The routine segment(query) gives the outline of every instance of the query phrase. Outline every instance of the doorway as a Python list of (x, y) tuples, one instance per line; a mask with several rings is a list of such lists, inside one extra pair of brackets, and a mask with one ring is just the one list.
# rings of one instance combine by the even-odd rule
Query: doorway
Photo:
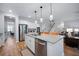
[(15, 18), (13, 17), (8, 16), (4, 16), (4, 33), (5, 41), (8, 37), (12, 36), (15, 37)]

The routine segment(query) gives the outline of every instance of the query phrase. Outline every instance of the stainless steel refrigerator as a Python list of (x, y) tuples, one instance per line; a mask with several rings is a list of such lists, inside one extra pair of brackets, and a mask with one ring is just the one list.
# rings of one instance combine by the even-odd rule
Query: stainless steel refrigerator
[(19, 24), (19, 41), (24, 41), (25, 39), (25, 34), (27, 34), (27, 24)]

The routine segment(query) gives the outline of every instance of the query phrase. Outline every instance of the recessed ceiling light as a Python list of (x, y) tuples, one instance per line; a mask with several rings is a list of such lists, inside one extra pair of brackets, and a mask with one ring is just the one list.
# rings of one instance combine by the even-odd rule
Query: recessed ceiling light
[(12, 10), (9, 10), (9, 12), (12, 12)]
[(31, 18), (31, 16), (28, 16), (28, 18)]

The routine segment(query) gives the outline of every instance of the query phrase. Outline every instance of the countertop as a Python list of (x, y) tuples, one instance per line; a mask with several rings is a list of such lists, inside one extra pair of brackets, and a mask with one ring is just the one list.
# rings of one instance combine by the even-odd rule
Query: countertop
[(62, 39), (63, 39), (64, 36), (60, 35), (55, 36), (49, 35), (46, 36), (42, 35), (37, 35), (37, 36), (26, 34), (26, 36), (29, 36), (34, 38), (37, 39), (43, 40), (51, 43), (54, 44)]

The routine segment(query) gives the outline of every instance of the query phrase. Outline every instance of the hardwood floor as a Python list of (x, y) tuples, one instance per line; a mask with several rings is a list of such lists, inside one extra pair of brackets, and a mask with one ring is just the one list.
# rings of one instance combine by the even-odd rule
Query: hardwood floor
[(24, 41), (16, 43), (16, 39), (12, 37), (11, 37), (7, 39), (4, 45), (5, 46), (0, 47), (0, 56), (33, 56), (33, 55), (27, 48)]
[(17, 48), (16, 42), (15, 38), (8, 38), (5, 43), (3, 47), (1, 47), (0, 55), (5, 56), (20, 56), (21, 55), (19, 50)]
[(79, 56), (79, 49), (70, 47), (66, 45), (64, 45), (64, 52), (65, 56)]
[[(22, 42), (16, 43), (16, 42), (15, 38), (11, 38), (11, 37), (7, 39), (4, 45), (5, 46), (0, 47), (0, 56), (22, 56), (20, 55), (25, 56), (33, 56), (33, 54), (28, 50), (27, 46), (26, 46), (24, 41)], [(70, 47), (64, 44), (64, 52), (65, 56), (79, 56), (79, 49)]]
[(26, 45), (24, 40), (23, 42), (22, 40), (22, 42), (17, 43), (18, 48), (21, 50), (21, 55), (24, 56), (34, 56), (29, 50)]
[(24, 48), (21, 52), (23, 56), (34, 56), (27, 48), (25, 50)]
[[(79, 56), (79, 49), (70, 47), (64, 44), (64, 52), (65, 56)], [(23, 56), (33, 56), (33, 55), (27, 48), (28, 47), (23, 47), (26, 48), (22, 50), (21, 52)], [(24, 45), (24, 42), (19, 43), (23, 45)]]

